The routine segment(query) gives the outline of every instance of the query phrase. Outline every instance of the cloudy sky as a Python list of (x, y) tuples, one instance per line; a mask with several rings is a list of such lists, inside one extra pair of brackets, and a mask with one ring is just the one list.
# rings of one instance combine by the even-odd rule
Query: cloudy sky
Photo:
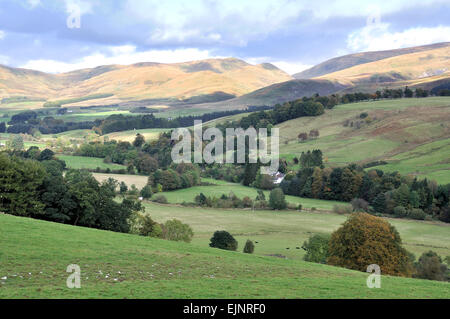
[(291, 74), (335, 56), (356, 52), (398, 48), (446, 41), (450, 41), (450, 0), (440, 0), (321, 1), (299, 0), (190, 0), (186, 1), (166, 0), (0, 0), (0, 64), (34, 69), (54, 73), (107, 64), (130, 64), (138, 62), (178, 62), (217, 57), (237, 57), (252, 63), (270, 62)]

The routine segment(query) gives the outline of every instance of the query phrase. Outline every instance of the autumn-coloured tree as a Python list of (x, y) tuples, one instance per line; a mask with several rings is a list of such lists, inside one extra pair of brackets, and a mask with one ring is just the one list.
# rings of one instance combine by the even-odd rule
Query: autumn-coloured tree
[(301, 141), (306, 141), (308, 138), (308, 134), (304, 132), (302, 134), (301, 132), (298, 136), (298, 139)]
[(412, 275), (412, 263), (407, 251), (402, 247), (400, 235), (395, 228), (382, 218), (373, 216), (366, 213), (356, 213), (351, 215), (345, 223), (336, 231), (332, 234), (330, 242), (328, 264), (356, 270), (365, 271), (369, 265), (376, 264), (380, 266), (381, 270), (381, 274), (402, 276), (409, 277)]
[(319, 136), (319, 130), (315, 129), (311, 130), (309, 134), (310, 138), (318, 138)]

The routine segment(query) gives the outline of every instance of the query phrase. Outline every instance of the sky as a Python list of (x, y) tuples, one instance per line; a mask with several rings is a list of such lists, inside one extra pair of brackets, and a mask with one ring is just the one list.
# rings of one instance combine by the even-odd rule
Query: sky
[(172, 63), (211, 58), (236, 57), (253, 64), (269, 62), (290, 74), (294, 74), (333, 57), (357, 52), (383, 50), (450, 41), (450, 0), (438, 0), (321, 1), (299, 0), (190, 0), (186, 1), (168, 0), (0, 0), (0, 64), (57, 73), (109, 64), (131, 64), (139, 62), (151, 62)]

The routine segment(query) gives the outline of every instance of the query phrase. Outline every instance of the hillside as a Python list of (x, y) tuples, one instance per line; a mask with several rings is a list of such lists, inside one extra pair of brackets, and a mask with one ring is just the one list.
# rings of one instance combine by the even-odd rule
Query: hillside
[[(41, 221), (0, 214), (0, 232), (2, 239), (0, 266), (0, 298), (228, 298), (446, 298), (450, 291), (449, 283), (386, 276), (382, 276), (382, 289), (368, 289), (366, 285), (367, 274), (339, 268), (293, 260), (249, 255), (238, 252), (230, 252), (188, 244), (160, 240)], [(66, 269), (69, 264), (78, 264), (81, 269), (81, 289), (67, 289), (66, 284), (67, 274)]]
[(195, 107), (210, 109), (234, 109), (243, 108), (250, 106), (274, 105), (278, 103), (282, 103), (298, 99), (307, 96), (311, 96), (317, 93), (320, 95), (329, 95), (340, 91), (349, 87), (334, 81), (316, 79), (312, 80), (292, 80), (274, 84), (236, 98), (221, 102), (200, 104)]
[(350, 85), (355, 85), (367, 83), (374, 83), (378, 84), (409, 80), (419, 80), (441, 75), (447, 77), (450, 75), (450, 46), (419, 52), (405, 54), (380, 60), (373, 62), (358, 65), (335, 72), (320, 76), (319, 79), (325, 79), (338, 81)]
[(206, 96), (206, 101), (218, 100), (242, 95), (266, 86), (291, 79), (289, 75), (270, 64), (251, 65), (241, 60), (230, 58), (225, 59), (213, 59), (171, 64), (151, 63), (140, 63), (132, 65), (113, 65), (81, 70), (60, 74), (48, 74), (30, 70), (18, 69), (0, 66), (0, 98), (19, 96), (26, 97), (30, 99), (41, 98), (52, 100), (77, 99), (97, 95), (110, 95), (106, 98), (102, 97), (100, 103), (90, 101), (90, 106), (94, 103), (106, 105), (120, 101), (150, 99), (166, 99), (181, 100), (196, 97), (193, 101), (197, 102)]
[[(326, 159), (326, 165), (337, 166), (353, 163), (362, 164), (378, 160), (387, 161), (387, 165), (376, 167), (383, 170), (392, 171), (396, 170), (403, 174), (410, 174), (434, 179), (441, 183), (448, 183), (450, 179), (450, 125), (450, 97), (431, 97), (419, 99), (415, 98), (411, 99), (386, 100), (338, 105), (319, 117), (307, 117), (291, 120), (280, 124), (280, 152), (284, 157), (291, 158), (298, 156), (304, 151), (315, 149), (321, 149)], [(297, 138), (298, 134), (302, 132), (308, 132), (313, 129), (318, 129), (321, 137), (300, 143)], [(367, 113), (367, 118), (361, 119), (361, 113)]]
[(332, 73), (358, 65), (376, 61), (396, 56), (430, 50), (436, 49), (444, 47), (448, 47), (450, 43), (446, 42), (447, 43), (438, 43), (429, 45), (407, 48), (392, 50), (368, 52), (356, 53), (334, 58), (321, 63), (309, 69), (293, 75), (294, 78), (299, 79), (308, 79), (322, 76), (327, 74)]

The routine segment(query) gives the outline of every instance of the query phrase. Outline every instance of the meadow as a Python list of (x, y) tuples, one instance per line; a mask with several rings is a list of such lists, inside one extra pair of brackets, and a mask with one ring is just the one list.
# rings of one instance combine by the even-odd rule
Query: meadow
[[(402, 173), (431, 178), (440, 183), (446, 183), (450, 181), (450, 163), (448, 153), (448, 148), (450, 128), (450, 97), (430, 97), (419, 99), (408, 99), (386, 100), (338, 105), (319, 117), (305, 117), (292, 120), (279, 124), (280, 134), (280, 150), (281, 156), (290, 160), (295, 156), (299, 157), (302, 151), (317, 149), (323, 150), (325, 166), (341, 166), (353, 163), (365, 164), (372, 161), (381, 160), (387, 161), (389, 165), (384, 165), (377, 168), (389, 170), (397, 170)], [(318, 129), (320, 133), (319, 138), (299, 142), (297, 137), (300, 132), (308, 132), (313, 129)], [(363, 119), (359, 118), (362, 113), (367, 113), (367, 117)], [(361, 122), (360, 127), (356, 127), (356, 122)], [(351, 126), (352, 121), (355, 125)]]
[(104, 163), (102, 158), (87, 157), (67, 155), (57, 155), (57, 159), (58, 158), (66, 162), (67, 168), (78, 169), (96, 169), (98, 166), (102, 169), (109, 169), (113, 170), (122, 169), (126, 169), (126, 166), (117, 164), (110, 163)]
[[(448, 298), (450, 293), (450, 283), (387, 276), (383, 276), (381, 289), (369, 289), (366, 285), (367, 273), (290, 259), (286, 259), (232, 252), (198, 246), (194, 243), (190, 244), (104, 231), (0, 214), (0, 235), (2, 239), (0, 263), (0, 298)], [(81, 269), (81, 289), (68, 289), (65, 283), (70, 274), (65, 271), (69, 264), (78, 264)]]
[[(318, 211), (314, 212), (308, 211), (285, 211), (238, 209), (224, 209), (189, 207), (185, 207), (177, 205), (165, 205), (148, 202), (144, 204), (146, 211), (155, 221), (160, 222), (175, 218), (189, 224), (194, 230), (193, 244), (206, 248), (214, 231), (219, 230), (227, 230), (238, 240), (239, 244), (238, 250), (242, 250), (247, 238), (255, 242), (255, 254), (260, 255), (279, 254), (291, 259), (302, 260), (305, 251), (300, 247), (310, 236), (317, 233), (330, 234), (338, 228), (346, 219), (349, 215), (341, 215), (329, 212)], [(389, 222), (397, 228), (403, 241), (403, 246), (418, 258), (424, 252), (430, 250), (436, 251), (441, 256), (450, 256), (450, 225), (441, 222), (429, 221), (419, 221), (402, 219), (386, 218)]]
[[(190, 203), (194, 202), (196, 196), (203, 192), (207, 196), (212, 196), (219, 197), (224, 194), (228, 195), (232, 192), (241, 199), (246, 196), (250, 197), (251, 199), (255, 199), (257, 195), (257, 189), (239, 184), (208, 178), (202, 178), (202, 181), (210, 184), (205, 186), (198, 186), (171, 191), (158, 193), (158, 195), (163, 195), (167, 198), (168, 202), (173, 204)], [(303, 198), (287, 195), (285, 200), (289, 203), (296, 204), (296, 205), (301, 204), (303, 208), (311, 209), (313, 207), (319, 210), (332, 210), (334, 205), (339, 204), (346, 204), (342, 202), (315, 199)], [(270, 191), (263, 191), (267, 200), (269, 200)]]

